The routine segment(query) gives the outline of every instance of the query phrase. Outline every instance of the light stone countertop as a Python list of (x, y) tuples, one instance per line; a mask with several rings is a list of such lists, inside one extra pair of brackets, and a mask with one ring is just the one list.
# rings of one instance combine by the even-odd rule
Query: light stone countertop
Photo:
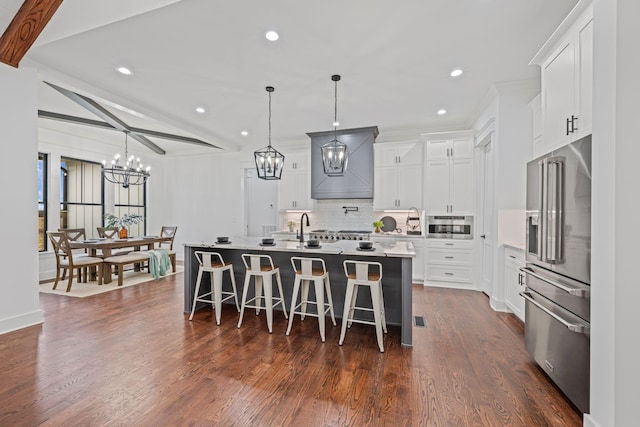
[(506, 247), (508, 247), (518, 250), (525, 252), (525, 244), (523, 243), (519, 243), (503, 242), (502, 245)]
[(327, 243), (321, 242), (321, 248), (309, 248), (300, 245), (299, 241), (275, 240), (274, 246), (261, 245), (261, 239), (257, 237), (230, 237), (230, 243), (226, 244), (221, 244), (213, 242), (199, 242), (185, 243), (184, 246), (191, 247), (250, 250), (280, 251), (289, 252), (299, 252), (311, 254), (337, 254), (367, 256), (410, 257), (415, 257), (416, 253), (412, 243), (408, 240), (391, 240), (388, 242), (374, 242), (374, 251), (358, 250), (358, 242), (345, 240), (332, 243)]

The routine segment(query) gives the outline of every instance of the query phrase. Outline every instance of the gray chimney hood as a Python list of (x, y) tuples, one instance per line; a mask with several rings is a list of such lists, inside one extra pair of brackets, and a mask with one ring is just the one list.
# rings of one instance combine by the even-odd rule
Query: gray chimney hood
[[(377, 126), (368, 127), (340, 130), (336, 133), (332, 131), (306, 133), (311, 139), (311, 198), (316, 199), (373, 199), (374, 173), (374, 152), (373, 145), (379, 133)], [(339, 141), (347, 145), (348, 161), (348, 166), (344, 176), (328, 176), (324, 173), (321, 150), (322, 145), (332, 141), (336, 134)]]

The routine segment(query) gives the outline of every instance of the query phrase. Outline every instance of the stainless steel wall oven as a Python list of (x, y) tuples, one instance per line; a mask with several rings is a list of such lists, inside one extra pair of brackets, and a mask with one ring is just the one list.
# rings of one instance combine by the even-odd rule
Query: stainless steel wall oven
[(473, 239), (473, 216), (427, 216), (427, 238), (442, 238), (465, 239)]

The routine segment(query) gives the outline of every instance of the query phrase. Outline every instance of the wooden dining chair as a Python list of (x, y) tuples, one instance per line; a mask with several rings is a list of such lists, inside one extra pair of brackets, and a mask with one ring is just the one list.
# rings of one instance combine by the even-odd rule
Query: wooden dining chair
[(97, 227), (98, 237), (103, 238), (114, 239), (119, 237), (119, 229), (116, 227)]
[(163, 249), (167, 250), (171, 263), (173, 272), (176, 273), (176, 253), (173, 249), (173, 244), (176, 232), (177, 232), (177, 226), (162, 226), (161, 229), (160, 238), (166, 239), (158, 244), (158, 249)]
[(64, 274), (68, 273), (68, 284), (66, 290), (67, 293), (71, 290), (73, 278), (73, 271), (77, 270), (78, 283), (82, 275), (82, 270), (86, 271), (90, 267), (97, 267), (97, 275), (98, 285), (102, 285), (102, 271), (103, 259), (96, 257), (92, 257), (86, 256), (76, 257), (71, 248), (69, 239), (64, 231), (53, 232), (49, 231), (47, 233), (52, 245), (56, 259), (56, 276), (53, 288), (55, 290), (61, 278), (64, 280)]
[[(60, 232), (64, 232), (67, 238), (70, 242), (81, 241), (86, 240), (86, 232), (84, 228), (59, 228), (58, 231)], [(73, 250), (74, 254), (77, 259), (82, 256), (86, 256), (88, 250), (84, 249), (77, 249)], [(82, 281), (86, 282), (87, 280), (86, 273), (87, 275), (87, 269), (83, 269), (84, 277), (85, 278), (79, 277), (78, 281)], [(62, 277), (63, 281), (65, 279), (67, 271), (65, 270)]]

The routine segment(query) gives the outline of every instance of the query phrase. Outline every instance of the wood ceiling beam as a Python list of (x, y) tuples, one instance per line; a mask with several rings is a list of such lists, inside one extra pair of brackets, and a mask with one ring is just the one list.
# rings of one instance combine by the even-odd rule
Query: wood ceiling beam
[(17, 68), (22, 59), (38, 37), (56, 11), (63, 0), (25, 0), (20, 8), (3, 34), (0, 38), (0, 61), (9, 65)]

